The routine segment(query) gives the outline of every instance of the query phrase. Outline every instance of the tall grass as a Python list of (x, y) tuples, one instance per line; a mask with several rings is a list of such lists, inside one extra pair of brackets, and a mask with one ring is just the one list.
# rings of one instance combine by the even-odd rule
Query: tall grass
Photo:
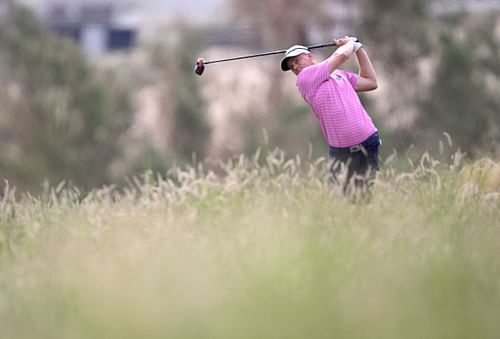
[(89, 192), (67, 185), (46, 189), (41, 196), (16, 198), (14, 190), (7, 187), (0, 202), (0, 338), (212, 338), (217, 339), (254, 338), (500, 338), (500, 164), (487, 159), (465, 165), (457, 153), (452, 160), (439, 162), (426, 155), (407, 171), (395, 170), (394, 159), (388, 159), (373, 189), (370, 201), (356, 203), (342, 195), (342, 189), (328, 181), (326, 160), (306, 161), (297, 158), (287, 159), (280, 151), (252, 158), (242, 157), (222, 164), (217, 174), (201, 165), (171, 170), (165, 178), (149, 173), (131, 180), (125, 188), (107, 187)]

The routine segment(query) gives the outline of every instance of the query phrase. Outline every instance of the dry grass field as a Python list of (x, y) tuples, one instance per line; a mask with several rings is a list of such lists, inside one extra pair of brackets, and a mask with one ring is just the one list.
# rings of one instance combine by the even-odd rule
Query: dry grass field
[(255, 338), (431, 338), (442, 339), (499, 338), (500, 331), (500, 163), (487, 159), (466, 163), (457, 154), (448, 161), (437, 161), (425, 156), (406, 170), (396, 169), (394, 158), (387, 160), (368, 201), (356, 203), (341, 195), (341, 188), (329, 182), (325, 160), (288, 159), (278, 151), (227, 161), (217, 175), (202, 165), (173, 169), (165, 177), (147, 173), (131, 180), (125, 187), (108, 187), (86, 192), (64, 184), (46, 190), (38, 196), (15, 196), (14, 188), (6, 188), (0, 201), (0, 337), (5, 339), (164, 338), (222, 339)]

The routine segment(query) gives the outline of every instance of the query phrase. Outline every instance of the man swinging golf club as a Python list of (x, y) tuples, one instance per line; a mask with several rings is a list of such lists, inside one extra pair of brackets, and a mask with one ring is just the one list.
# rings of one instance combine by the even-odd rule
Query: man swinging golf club
[[(296, 84), (305, 101), (309, 104), (319, 122), (323, 134), (329, 146), (329, 154), (333, 161), (331, 169), (334, 181), (338, 181), (338, 175), (342, 167), (347, 167), (347, 177), (344, 183), (344, 193), (350, 187), (363, 187), (367, 179), (373, 179), (374, 173), (379, 169), (378, 162), (379, 147), (381, 143), (375, 126), (360, 101), (357, 92), (373, 90), (377, 88), (377, 81), (376, 74), (366, 51), (357, 38), (346, 37), (335, 40), (336, 45), (340, 46), (332, 55), (322, 62), (316, 63), (314, 57), (307, 47), (300, 45), (290, 47), (281, 61), (281, 67), (284, 72), (290, 70), (297, 76)], [(338, 69), (353, 53), (356, 54), (359, 70), (359, 75)]]

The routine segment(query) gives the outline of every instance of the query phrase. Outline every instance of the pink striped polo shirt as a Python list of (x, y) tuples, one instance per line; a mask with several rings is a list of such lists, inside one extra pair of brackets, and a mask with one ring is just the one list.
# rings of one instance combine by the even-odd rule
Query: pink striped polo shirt
[(337, 147), (347, 147), (361, 143), (378, 130), (377, 129), (361, 103), (359, 98), (354, 88), (358, 78), (356, 74), (341, 70), (336, 70), (330, 75), (327, 61), (325, 61), (305, 68), (297, 76), (296, 83), (302, 96), (311, 107), (320, 124), (324, 136), (330, 146)]

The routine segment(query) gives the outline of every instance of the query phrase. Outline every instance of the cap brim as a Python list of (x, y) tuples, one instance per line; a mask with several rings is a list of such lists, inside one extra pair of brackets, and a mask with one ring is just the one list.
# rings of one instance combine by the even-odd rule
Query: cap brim
[(290, 67), (288, 65), (288, 60), (292, 57), (286, 57), (282, 59), (281, 63), (281, 67), (282, 71), (286, 71), (290, 70)]

